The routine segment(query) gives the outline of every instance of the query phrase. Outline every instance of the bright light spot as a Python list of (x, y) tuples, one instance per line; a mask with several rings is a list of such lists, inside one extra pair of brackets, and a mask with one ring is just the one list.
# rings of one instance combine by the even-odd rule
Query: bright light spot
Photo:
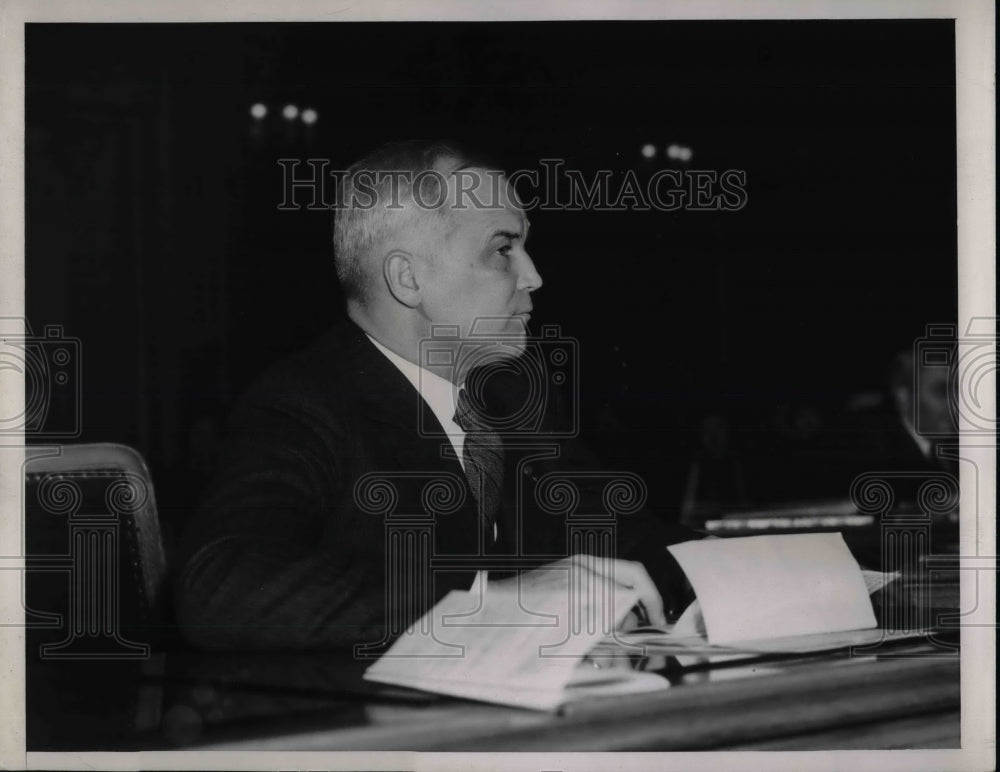
[(287, 104), (283, 109), (282, 113), (284, 117), (289, 120), (293, 120), (299, 115), (299, 111), (297, 106), (293, 104)]
[(318, 114), (316, 110), (311, 108), (305, 108), (301, 114), (301, 119), (305, 124), (310, 125), (314, 123), (318, 120)]
[(256, 119), (263, 119), (267, 114), (268, 110), (266, 105), (262, 103), (254, 103), (250, 109), (251, 116)]
[(653, 158), (656, 153), (656, 149), (654, 145), (647, 143), (641, 148), (641, 152), (644, 157), (648, 159)]
[(669, 145), (666, 150), (666, 154), (668, 158), (685, 162), (690, 161), (693, 155), (692, 149), (689, 147), (673, 143)]

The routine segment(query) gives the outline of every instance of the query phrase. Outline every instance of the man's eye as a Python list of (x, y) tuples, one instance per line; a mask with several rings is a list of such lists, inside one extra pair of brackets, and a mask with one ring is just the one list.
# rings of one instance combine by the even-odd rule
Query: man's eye
[(512, 245), (507, 245), (497, 248), (496, 252), (505, 258), (510, 258), (510, 253), (512, 249)]

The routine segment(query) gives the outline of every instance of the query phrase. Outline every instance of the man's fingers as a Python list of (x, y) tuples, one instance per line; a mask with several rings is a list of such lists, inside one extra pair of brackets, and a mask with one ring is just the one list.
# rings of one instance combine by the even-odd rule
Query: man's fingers
[(646, 570), (641, 564), (627, 561), (614, 561), (622, 566), (616, 568), (616, 577), (623, 567), (627, 575), (631, 581), (631, 585), (639, 592), (639, 602), (644, 606), (650, 625), (662, 625), (667, 623), (663, 600), (660, 595), (659, 591)]
[(627, 655), (617, 654), (604, 654), (590, 653), (584, 660), (584, 666), (589, 665), (596, 670), (605, 671), (613, 671), (632, 670), (633, 666), (631, 660)]
[(618, 629), (625, 631), (629, 631), (638, 627), (642, 624), (637, 613), (633, 610), (628, 613), (622, 622), (618, 625)]
[(585, 554), (571, 556), (570, 560), (586, 570), (597, 575), (609, 578), (617, 584), (634, 589), (638, 592), (639, 599), (652, 625), (667, 624), (663, 601), (657, 588), (644, 567), (637, 562), (601, 557)]

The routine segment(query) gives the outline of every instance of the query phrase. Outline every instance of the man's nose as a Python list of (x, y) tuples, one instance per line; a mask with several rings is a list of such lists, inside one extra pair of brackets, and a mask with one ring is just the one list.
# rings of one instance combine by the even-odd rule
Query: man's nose
[(543, 281), (534, 264), (529, 256), (525, 253), (519, 273), (517, 288), (524, 291), (532, 292), (542, 287)]

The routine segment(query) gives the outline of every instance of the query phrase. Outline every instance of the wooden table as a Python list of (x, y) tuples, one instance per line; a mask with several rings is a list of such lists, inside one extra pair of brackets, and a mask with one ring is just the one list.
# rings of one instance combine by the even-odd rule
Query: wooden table
[[(852, 654), (845, 650), (807, 656), (761, 656), (752, 661), (660, 670), (672, 681), (664, 691), (574, 703), (552, 714), (470, 702), (362, 681), (361, 674), (370, 663), (332, 652), (231, 655), (173, 651), (142, 662), (36, 662), (28, 668), (28, 750), (166, 750), (189, 749), (285, 750), (540, 751), (958, 748), (960, 743), (960, 698), (958, 629), (942, 630), (937, 642), (900, 642)], [(957, 594), (941, 603), (928, 604), (926, 619), (941, 619), (931, 607), (957, 607)]]
[[(166, 736), (169, 746), (227, 750), (314, 750), (563, 751), (758, 749), (834, 749), (959, 748), (960, 739), (959, 659), (956, 652), (924, 644), (909, 644), (873, 655), (852, 656), (846, 652), (799, 658), (762, 658), (748, 664), (674, 673), (669, 690), (574, 703), (553, 714), (505, 708), (366, 684), (353, 693), (318, 675), (315, 689), (277, 690), (255, 677), (210, 679), (205, 671), (173, 691), (160, 741)], [(256, 698), (260, 702), (256, 719), (247, 712), (226, 723), (218, 706), (228, 703), (229, 709)], [(207, 717), (201, 726), (170, 725), (183, 707), (189, 720), (198, 712)], [(283, 711), (266, 716), (267, 699), (286, 699)], [(340, 685), (351, 682), (340, 667)]]

